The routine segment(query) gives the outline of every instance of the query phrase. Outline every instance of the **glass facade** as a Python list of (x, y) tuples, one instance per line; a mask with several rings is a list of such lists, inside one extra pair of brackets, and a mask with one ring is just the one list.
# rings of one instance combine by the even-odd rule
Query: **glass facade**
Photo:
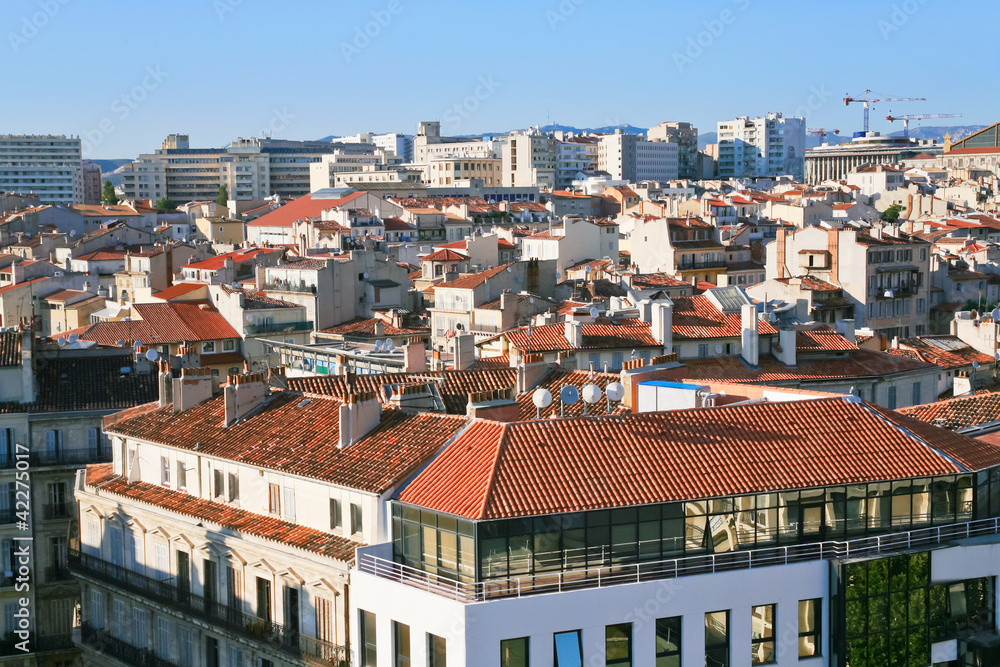
[(994, 582), (991, 577), (941, 584), (930, 583), (930, 556), (927, 552), (844, 564), (838, 598), (842, 609), (839, 615), (844, 624), (842, 631), (834, 634), (841, 641), (840, 664), (852, 667), (923, 667), (931, 663), (931, 644), (994, 630), (995, 601), (993, 597)]

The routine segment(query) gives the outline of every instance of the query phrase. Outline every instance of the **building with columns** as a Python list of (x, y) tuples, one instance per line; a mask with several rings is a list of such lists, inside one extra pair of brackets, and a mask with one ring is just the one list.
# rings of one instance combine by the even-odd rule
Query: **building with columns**
[(814, 184), (829, 180), (843, 180), (849, 172), (864, 164), (894, 164), (921, 153), (935, 154), (941, 152), (941, 147), (934, 141), (917, 140), (890, 136), (883, 136), (877, 132), (868, 132), (866, 136), (854, 137), (849, 143), (832, 145), (826, 143), (805, 152), (805, 183)]

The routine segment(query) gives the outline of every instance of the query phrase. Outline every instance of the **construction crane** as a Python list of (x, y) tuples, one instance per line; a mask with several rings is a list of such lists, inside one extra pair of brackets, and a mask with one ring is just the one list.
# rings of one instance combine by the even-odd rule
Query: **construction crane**
[(865, 95), (862, 99), (848, 96), (844, 98), (844, 103), (846, 107), (851, 103), (862, 103), (864, 110), (864, 131), (866, 134), (869, 130), (869, 114), (871, 106), (875, 103), (881, 102), (900, 101), (926, 101), (926, 98), (871, 98), (872, 91), (870, 89), (865, 91)]
[(897, 116), (889, 115), (885, 118), (890, 122), (893, 122), (897, 120), (903, 120), (903, 137), (908, 139), (909, 135), (908, 132), (909, 120), (918, 120), (944, 118), (953, 118), (962, 117), (962, 114), (910, 114), (908, 115), (901, 115)]
[(821, 140), (825, 140), (827, 134), (831, 133), (835, 135), (840, 133), (840, 129), (829, 130), (822, 128), (807, 128), (806, 132), (810, 134), (814, 134), (818, 136)]

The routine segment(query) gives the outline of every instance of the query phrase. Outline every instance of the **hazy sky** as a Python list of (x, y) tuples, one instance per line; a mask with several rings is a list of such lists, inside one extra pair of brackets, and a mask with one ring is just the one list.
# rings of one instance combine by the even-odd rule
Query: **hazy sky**
[(0, 115), (0, 133), (74, 133), (84, 137), (87, 158), (130, 158), (157, 148), (168, 132), (188, 133), (195, 147), (220, 146), (240, 136), (259, 135), (264, 129), (276, 138), (309, 139), (368, 131), (414, 133), (418, 121), (439, 119), (447, 134), (490, 132), (553, 122), (583, 127), (628, 123), (646, 128), (663, 120), (691, 120), (705, 133), (719, 120), (774, 111), (807, 116), (809, 126), (852, 131), (862, 129), (861, 105), (843, 106), (844, 94), (863, 95), (866, 88), (896, 97), (926, 97), (928, 102), (882, 103), (872, 111), (872, 130), (901, 130), (883, 120), (888, 113), (962, 113), (965, 117), (923, 124), (987, 124), (996, 122), (997, 8), (992, 3), (931, 0), (843, 0), (837, 3), (746, 0), (607, 2), (600, 0), (505, 1), (497, 3), (400, 0), (317, 1), (211, 0), (2, 0), (0, 11), (3, 39), (0, 69), (7, 92)]

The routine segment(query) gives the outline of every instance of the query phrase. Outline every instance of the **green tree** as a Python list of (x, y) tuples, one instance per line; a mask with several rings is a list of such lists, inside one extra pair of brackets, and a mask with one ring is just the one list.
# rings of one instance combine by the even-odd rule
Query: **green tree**
[(220, 206), (227, 207), (229, 198), (227, 187), (224, 185), (220, 185), (217, 197), (214, 202)]
[(162, 213), (175, 210), (177, 206), (175, 201), (169, 198), (165, 197), (155, 203), (155, 207), (158, 213)]
[(884, 211), (881, 215), (881, 220), (889, 222), (897, 222), (902, 208), (902, 206), (898, 204), (893, 204)]
[(110, 180), (105, 180), (103, 187), (101, 200), (103, 205), (114, 205), (118, 204), (120, 200), (116, 193), (113, 185)]

